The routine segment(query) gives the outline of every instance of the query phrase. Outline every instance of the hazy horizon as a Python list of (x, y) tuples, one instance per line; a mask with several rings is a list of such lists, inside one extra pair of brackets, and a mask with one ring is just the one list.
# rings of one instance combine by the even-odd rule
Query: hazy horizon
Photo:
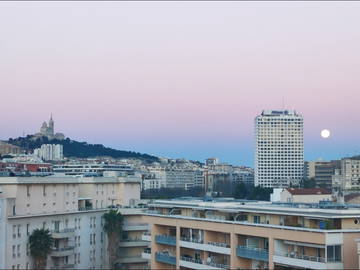
[[(56, 131), (77, 140), (103, 144), (114, 148), (176, 158), (184, 158), (203, 161), (208, 157), (217, 157), (224, 162), (253, 166), (254, 140), (254, 118), (265, 109), (283, 109), (294, 109), (304, 117), (304, 148), (306, 161), (321, 157), (327, 160), (359, 154), (358, 139), (360, 128), (356, 121), (359, 114), (359, 105), (360, 33), (358, 29), (360, 2), (0, 2), (0, 25), (5, 26), (0, 28), (0, 62), (2, 110), (0, 140), (38, 132), (41, 124), (53, 113)], [(331, 131), (330, 139), (322, 139), (319, 132), (325, 128)]]

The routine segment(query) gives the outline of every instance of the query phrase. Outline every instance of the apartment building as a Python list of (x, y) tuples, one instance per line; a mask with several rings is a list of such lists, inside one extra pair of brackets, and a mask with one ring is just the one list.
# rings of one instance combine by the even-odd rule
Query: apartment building
[(356, 239), (360, 238), (360, 208), (345, 207), (329, 203), (319, 204), (310, 204), (255, 202), (224, 199), (212, 200), (186, 199), (160, 200), (150, 204), (145, 219), (151, 226), (151, 235), (147, 237), (151, 244), (151, 248), (144, 251), (143, 256), (151, 259), (151, 269), (157, 269), (291, 269), (357, 269), (359, 262)]
[(125, 164), (112, 164), (100, 162), (101, 163), (82, 163), (77, 162), (73, 163), (58, 164), (53, 166), (53, 171), (54, 175), (59, 176), (87, 176), (85, 177), (94, 176), (104, 176), (104, 173), (109, 172), (116, 172), (123, 176), (130, 175), (134, 175), (134, 170), (133, 166)]
[(355, 189), (359, 189), (360, 187), (360, 158), (358, 157), (356, 158), (345, 158), (341, 160), (341, 169), (336, 171), (334, 176), (332, 178), (332, 182), (334, 187), (340, 187), (345, 190)]
[(147, 258), (143, 258), (142, 254), (144, 250), (148, 250), (150, 245), (149, 241), (143, 239), (143, 235), (147, 235), (150, 230), (150, 226), (144, 219), (143, 213), (145, 209), (143, 208), (121, 208), (120, 211), (124, 217), (123, 233), (118, 252), (119, 258), (116, 262), (121, 270), (145, 270), (149, 269), (149, 261)]
[(303, 177), (304, 159), (303, 130), (303, 117), (292, 110), (276, 111), (269, 111), (265, 110), (260, 115), (255, 118), (255, 185), (258, 186), (279, 188), (280, 187), (288, 187), (298, 185)]
[(59, 161), (63, 159), (64, 158), (63, 153), (63, 145), (59, 144), (44, 144), (39, 148), (34, 149), (34, 156), (41, 158), (42, 160), (51, 161)]
[(143, 182), (143, 190), (150, 189), (170, 188), (174, 188), (189, 189), (195, 187), (204, 187), (204, 177), (203, 172), (200, 168), (186, 167), (167, 166), (165, 167), (149, 167), (144, 175)]
[(311, 161), (305, 162), (304, 168), (305, 176), (308, 179), (314, 179), (317, 187), (319, 187), (331, 189), (332, 187), (332, 180), (333, 174), (334, 176), (337, 169), (338, 171), (341, 167), (341, 161), (339, 160), (333, 160), (331, 161)]
[[(55, 241), (53, 249), (47, 260), (47, 267), (53, 269), (100, 269), (108, 267), (107, 242), (106, 235), (103, 229), (102, 215), (107, 211), (109, 206), (115, 206), (122, 207), (132, 205), (135, 201), (140, 199), (140, 179), (131, 177), (107, 177), (95, 178), (55, 177), (3, 177), (0, 181), (0, 269), (33, 269), (33, 260), (29, 253), (28, 238), (34, 229), (41, 228), (49, 229)], [(127, 223), (127, 215), (131, 220), (137, 217), (124, 212)]]

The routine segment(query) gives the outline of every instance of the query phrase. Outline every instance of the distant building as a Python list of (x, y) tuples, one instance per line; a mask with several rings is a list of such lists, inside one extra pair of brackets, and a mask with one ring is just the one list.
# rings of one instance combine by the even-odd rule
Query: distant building
[(344, 190), (355, 189), (360, 189), (360, 158), (345, 158), (341, 160), (341, 169), (336, 171), (334, 176), (332, 178), (333, 187), (339, 187)]
[(341, 168), (341, 161), (339, 160), (334, 160), (330, 161), (311, 161), (305, 162), (305, 177), (308, 179), (314, 179), (317, 187), (329, 188), (330, 190), (332, 187), (332, 178), (335, 173), (336, 170)]
[(280, 201), (284, 202), (299, 203), (318, 203), (321, 201), (327, 200), (331, 201), (332, 199), (332, 195), (331, 190), (326, 189), (322, 188), (287, 188), (282, 190), (280, 194)]
[(63, 145), (57, 144), (42, 144), (41, 147), (34, 150), (34, 155), (44, 160), (49, 161), (56, 161), (63, 160)]
[(73, 163), (57, 164), (53, 166), (53, 171), (56, 176), (78, 176), (82, 177), (87, 176), (107, 176), (111, 175), (113, 176), (117, 175), (119, 176), (134, 175), (134, 169), (131, 165), (123, 164), (110, 164), (102, 162), (100, 163), (93, 163)]
[(303, 130), (303, 117), (292, 110), (278, 111), (265, 111), (255, 118), (255, 136), (256, 140), (255, 151), (255, 185), (266, 187), (286, 187), (295, 186), (299, 184), (303, 177), (304, 159)]
[(214, 157), (215, 158), (210, 158), (206, 159), (206, 164), (207, 166), (216, 165), (219, 163), (219, 159)]
[(24, 151), (21, 147), (4, 142), (0, 141), (0, 155), (2, 155), (15, 154), (15, 155), (24, 153)]
[(40, 129), (40, 132), (35, 134), (34, 136), (37, 137), (42, 137), (44, 136), (48, 138), (49, 139), (56, 139), (61, 140), (65, 139), (65, 135), (61, 133), (55, 133), (54, 126), (55, 123), (54, 122), (51, 115), (49, 122), (48, 124), (45, 120), (43, 123)]

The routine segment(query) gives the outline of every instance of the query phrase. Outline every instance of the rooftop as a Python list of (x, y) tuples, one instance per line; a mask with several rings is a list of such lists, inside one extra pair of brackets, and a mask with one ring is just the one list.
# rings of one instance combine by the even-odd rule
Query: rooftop
[(29, 184), (82, 184), (103, 183), (140, 183), (142, 179), (135, 177), (55, 177), (49, 176), (51, 177), (0, 177), (0, 185)]
[(287, 188), (286, 190), (293, 195), (330, 195), (332, 194), (331, 190), (330, 190), (323, 188)]
[(231, 198), (216, 198), (212, 199), (208, 198), (207, 199), (201, 198), (189, 198), (180, 198), (169, 200), (157, 200), (153, 203), (149, 205), (149, 207), (170, 208), (187, 208), (203, 210), (210, 210), (224, 212), (231, 212), (235, 213), (240, 212), (250, 212), (261, 213), (304, 216), (321, 217), (327, 218), (330, 217), (334, 218), (349, 217), (358, 217), (360, 214), (360, 205), (337, 204), (327, 201), (316, 203), (281, 203), (261, 201), (236, 200)]

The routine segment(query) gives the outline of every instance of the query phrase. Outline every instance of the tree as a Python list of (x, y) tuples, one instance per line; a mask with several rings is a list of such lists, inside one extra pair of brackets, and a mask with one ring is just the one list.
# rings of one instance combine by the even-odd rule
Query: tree
[(246, 199), (248, 195), (247, 187), (246, 187), (245, 183), (241, 182), (236, 185), (235, 190), (233, 194), (233, 197), (237, 199)]
[(37, 269), (45, 269), (46, 265), (47, 257), (51, 251), (52, 245), (53, 247), (54, 240), (51, 236), (50, 231), (47, 229), (36, 229), (30, 234), (29, 239), (30, 253), (34, 260), (34, 268)]
[(109, 264), (110, 268), (113, 269), (115, 268), (115, 262), (117, 254), (117, 250), (121, 239), (123, 220), (124, 219), (121, 213), (117, 210), (111, 209), (111, 210), (103, 215), (104, 223), (103, 228), (107, 235), (108, 241)]

